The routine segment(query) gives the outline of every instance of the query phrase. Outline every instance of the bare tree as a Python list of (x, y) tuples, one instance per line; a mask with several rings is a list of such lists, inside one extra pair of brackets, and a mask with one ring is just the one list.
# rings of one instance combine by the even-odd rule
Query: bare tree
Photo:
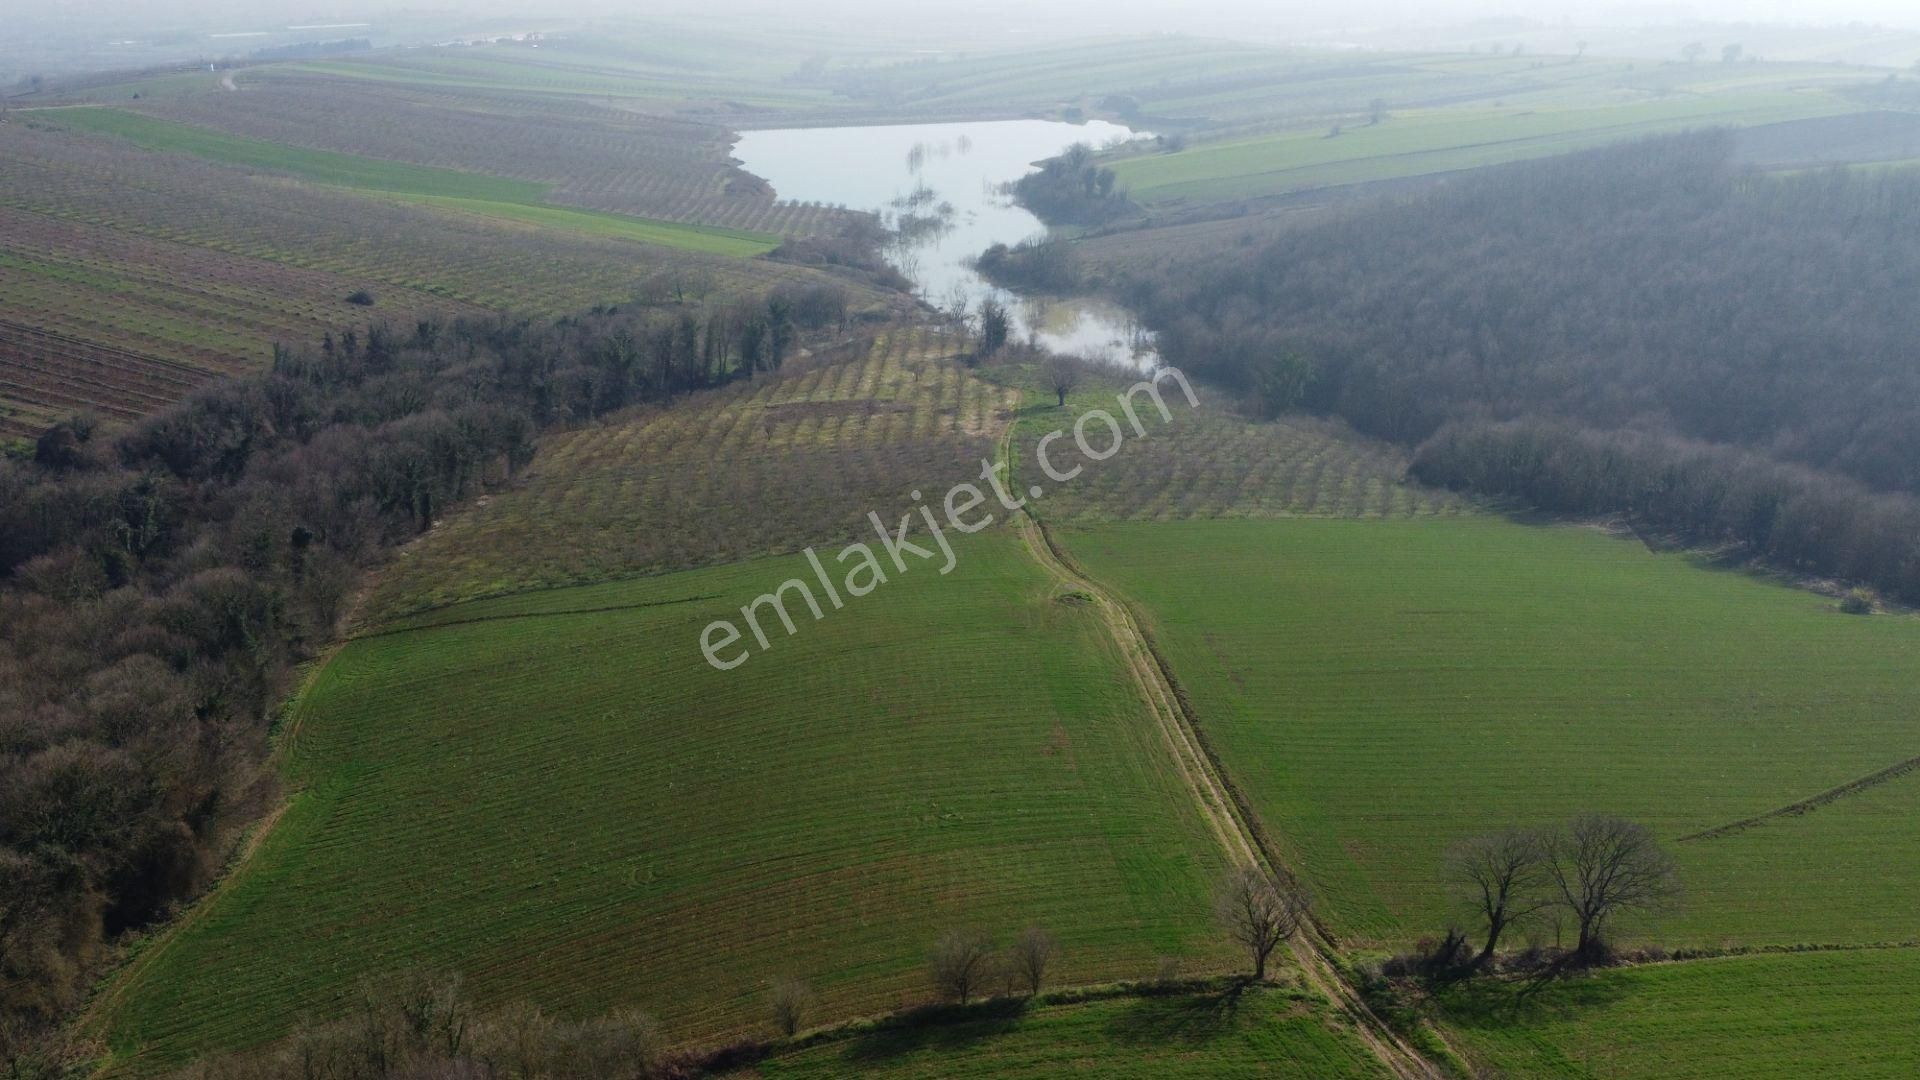
[(1055, 356), (1048, 360), (1043, 373), (1047, 384), (1056, 394), (1058, 406), (1064, 407), (1065, 398), (1078, 384), (1081, 372), (1080, 366), (1066, 357)]
[(1290, 875), (1277, 880), (1258, 867), (1247, 865), (1228, 872), (1221, 881), (1216, 894), (1216, 916), (1232, 939), (1247, 950), (1253, 963), (1253, 979), (1264, 979), (1267, 961), (1274, 950), (1296, 934), (1306, 914), (1308, 903), (1304, 892)]
[(784, 1036), (793, 1037), (804, 1025), (807, 1017), (816, 1003), (816, 996), (812, 988), (806, 981), (792, 977), (781, 977), (773, 980), (770, 987), (770, 1006), (775, 1026)]
[(1577, 955), (1591, 958), (1603, 948), (1603, 935), (1609, 919), (1623, 912), (1659, 910), (1677, 900), (1679, 891), (1675, 863), (1646, 826), (1614, 816), (1588, 813), (1572, 820), (1552, 838), (1548, 871), (1560, 901), (1571, 912), (1578, 926)]
[(956, 281), (950, 289), (940, 313), (948, 323), (964, 337), (968, 332), (970, 326), (972, 309), (971, 296), (963, 284)]
[(942, 936), (932, 957), (930, 973), (935, 988), (948, 998), (963, 1005), (968, 1003), (990, 977), (995, 946), (985, 933), (973, 930), (950, 930)]
[(1037, 995), (1042, 989), (1046, 971), (1057, 948), (1057, 941), (1053, 935), (1039, 926), (1031, 926), (1026, 929), (1012, 946), (1009, 967), (1024, 983), (1028, 995)]
[(1474, 964), (1483, 966), (1492, 960), (1503, 932), (1529, 919), (1551, 903), (1549, 894), (1548, 851), (1547, 839), (1534, 829), (1513, 829), (1464, 840), (1447, 853), (1448, 874), (1486, 927), (1485, 943)]

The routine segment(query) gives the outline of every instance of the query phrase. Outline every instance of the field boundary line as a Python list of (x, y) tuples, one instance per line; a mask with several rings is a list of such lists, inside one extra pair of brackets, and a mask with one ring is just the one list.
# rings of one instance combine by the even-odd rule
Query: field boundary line
[(1680, 837), (1674, 842), (1683, 843), (1721, 838), (1764, 825), (1778, 818), (1802, 816), (1841, 800), (1920, 770), (1920, 756), (1916, 756), (1796, 802), (1746, 818)]
[[(610, 613), (662, 607), (719, 599), (719, 594), (704, 594), (667, 600), (651, 601), (580, 608), (569, 608), (541, 611), (515, 612), (476, 616), (417, 625), (392, 627), (351, 635), (342, 640), (347, 643), (445, 628), (503, 621), (577, 615)], [(464, 603), (477, 603), (483, 601), (475, 600)]]
[[(1167, 742), (1174, 765), (1231, 862), (1255, 866), (1272, 875), (1290, 873), (1201, 734), (1195, 717), (1169, 666), (1128, 604), (1081, 569), (1056, 543), (1029, 502), (1012, 515), (1016, 527), (1033, 558), (1054, 577), (1091, 593), (1142, 697)], [(1432, 1080), (1446, 1075), (1376, 1014), (1344, 978), (1336, 944), (1321, 922), (1309, 916), (1307, 935), (1296, 935), (1287, 944), (1305, 982), (1351, 1019), (1355, 1033), (1389, 1072), (1403, 1080)], [(1008, 422), (1001, 449), (1010, 487), (1017, 490), (1014, 478), (1016, 417)]]
[[(98, 1026), (132, 988), (144, 972), (164, 957), (186, 932), (204, 920), (219, 899), (230, 891), (280, 824), (287, 810), (307, 790), (304, 785), (283, 790), (275, 804), (247, 825), (235, 841), (226, 862), (214, 880), (176, 916), (159, 925), (134, 955), (100, 978), (96, 990), (73, 1021), (73, 1029), (105, 1038)], [(303, 704), (324, 673), (351, 639), (341, 638), (308, 663), (282, 707), (284, 722), (273, 735), (273, 744), (260, 766), (261, 772), (287, 779), (287, 765), (304, 718)], [(106, 1053), (96, 1064), (96, 1076), (119, 1076), (137, 1061), (144, 1049), (122, 1059), (106, 1046)]]

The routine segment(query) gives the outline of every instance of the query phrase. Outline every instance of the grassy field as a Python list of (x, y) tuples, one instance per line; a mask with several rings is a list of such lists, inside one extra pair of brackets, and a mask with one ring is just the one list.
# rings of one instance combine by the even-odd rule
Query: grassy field
[[(1846, 617), (1820, 596), (1698, 566), (1589, 529), (1528, 527), (1485, 516), (1407, 521), (1218, 521), (1067, 528), (1067, 545), (1093, 574), (1139, 602), (1228, 769), (1319, 890), (1334, 928), (1353, 944), (1400, 944), (1441, 928), (1451, 916), (1440, 875), (1441, 853), (1451, 840), (1502, 825), (1544, 823), (1589, 808), (1644, 819), (1666, 841), (1767, 812), (1915, 757), (1920, 619)], [(1688, 899), (1659, 923), (1628, 928), (1667, 944), (1874, 943), (1915, 937), (1908, 898), (1920, 883), (1920, 853), (1898, 838), (1920, 783), (1911, 773), (1813, 812), (1719, 838), (1674, 843)]]
[(1920, 1071), (1920, 1044), (1913, 1039), (1913, 1017), (1920, 1008), (1920, 950), (1895, 950), (1753, 955), (1631, 968), (1555, 984), (1529, 996), (1518, 986), (1480, 984), (1441, 998), (1451, 1037), (1477, 1066), (1492, 1075), (1595, 1078), (1616, 1077), (1907, 1077)]
[(540, 186), (546, 203), (767, 234), (796, 235), (837, 231), (847, 218), (828, 207), (779, 201), (764, 183), (741, 172), (731, 161), (732, 133), (722, 124), (646, 112), (602, 98), (390, 83), (272, 65), (240, 72), (241, 93), (216, 90), (127, 103), (146, 114), (264, 143), (501, 178)]
[(1123, 1078), (1186, 1078), (1308, 1076), (1330, 1080), (1388, 1075), (1324, 1002), (1281, 989), (1108, 999), (1004, 1011), (975, 1020), (941, 1027), (884, 1029), (782, 1055), (735, 1077), (777, 1080), (858, 1075), (883, 1079), (985, 1077), (1042, 1080), (1067, 1075), (1116, 1080)]
[(769, 251), (779, 243), (779, 236), (544, 206), (547, 185), (486, 175), (284, 145), (107, 108), (63, 109), (57, 121), (62, 127), (123, 138), (151, 151), (185, 154), (226, 165), (296, 177), (311, 182), (411, 200), (430, 206), (561, 230), (710, 254), (748, 257)]
[(1474, 168), (1571, 151), (1638, 136), (1709, 126), (1745, 126), (1854, 112), (1858, 107), (1826, 93), (1765, 90), (1677, 98), (1595, 107), (1458, 108), (1396, 113), (1379, 125), (1349, 125), (1335, 138), (1325, 128), (1203, 143), (1178, 153), (1122, 159), (1113, 163), (1121, 184), (1135, 199), (1149, 204), (1218, 202)]
[(702, 626), (808, 566), (796, 557), (466, 605), (346, 646), (299, 701), (284, 736), (293, 800), (252, 861), (105, 992), (94, 1020), (119, 1055), (158, 1065), (190, 1052), (256, 1043), (284, 1032), (300, 1014), (338, 1012), (362, 974), (420, 965), (461, 972), (480, 1001), (526, 998), (575, 1015), (633, 1003), (658, 1012), (674, 1039), (703, 1038), (764, 1023), (764, 981), (790, 971), (816, 980), (829, 1017), (884, 1010), (923, 996), (923, 958), (942, 929), (973, 924), (1005, 937), (1036, 921), (1062, 938), (1061, 983), (1149, 976), (1161, 955), (1185, 956), (1195, 971), (1229, 964), (1210, 924), (1208, 889), (1216, 855), (1094, 612), (1061, 601), (1011, 533), (997, 529), (965, 539), (953, 574), (910, 573), (726, 674), (705, 666), (696, 639)]

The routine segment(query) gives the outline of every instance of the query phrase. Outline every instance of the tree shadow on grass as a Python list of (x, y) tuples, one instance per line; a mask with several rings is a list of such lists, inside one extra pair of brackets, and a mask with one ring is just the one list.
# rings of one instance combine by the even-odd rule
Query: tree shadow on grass
[(1557, 978), (1520, 980), (1487, 978), (1466, 980), (1435, 994), (1433, 1001), (1443, 1011), (1449, 1023), (1469, 1028), (1508, 1029), (1540, 1023), (1580, 1019), (1584, 1014), (1600, 1010), (1626, 996), (1626, 988), (1603, 972)]
[(1114, 1043), (1127, 1046), (1180, 1044), (1197, 1045), (1208, 1043), (1235, 1030), (1246, 986), (1237, 983), (1221, 990), (1158, 995), (1136, 999), (1108, 1024), (1107, 1035)]
[(875, 1063), (919, 1052), (952, 1053), (1017, 1030), (1028, 1011), (1029, 1001), (1017, 998), (997, 998), (964, 1006), (950, 1005), (924, 1007), (905, 1013), (858, 1037), (842, 1056), (850, 1063)]

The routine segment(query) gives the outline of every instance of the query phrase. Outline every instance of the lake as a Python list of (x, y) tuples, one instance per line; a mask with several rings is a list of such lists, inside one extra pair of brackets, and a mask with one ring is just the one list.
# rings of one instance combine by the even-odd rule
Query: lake
[(1037, 119), (831, 128), (772, 129), (743, 132), (732, 153), (744, 169), (768, 181), (780, 199), (834, 205), (874, 212), (899, 233), (886, 257), (913, 282), (917, 293), (930, 303), (946, 309), (957, 292), (966, 296), (972, 311), (988, 296), (998, 297), (1013, 312), (1021, 338), (1031, 332), (1050, 349), (1134, 363), (1151, 362), (1151, 351), (1133, 319), (1115, 304), (1076, 298), (1023, 298), (989, 284), (967, 262), (995, 243), (1015, 244), (1046, 232), (1046, 226), (1000, 189), (1077, 142), (1100, 146), (1134, 136), (1126, 126), (1100, 121), (1075, 124)]

